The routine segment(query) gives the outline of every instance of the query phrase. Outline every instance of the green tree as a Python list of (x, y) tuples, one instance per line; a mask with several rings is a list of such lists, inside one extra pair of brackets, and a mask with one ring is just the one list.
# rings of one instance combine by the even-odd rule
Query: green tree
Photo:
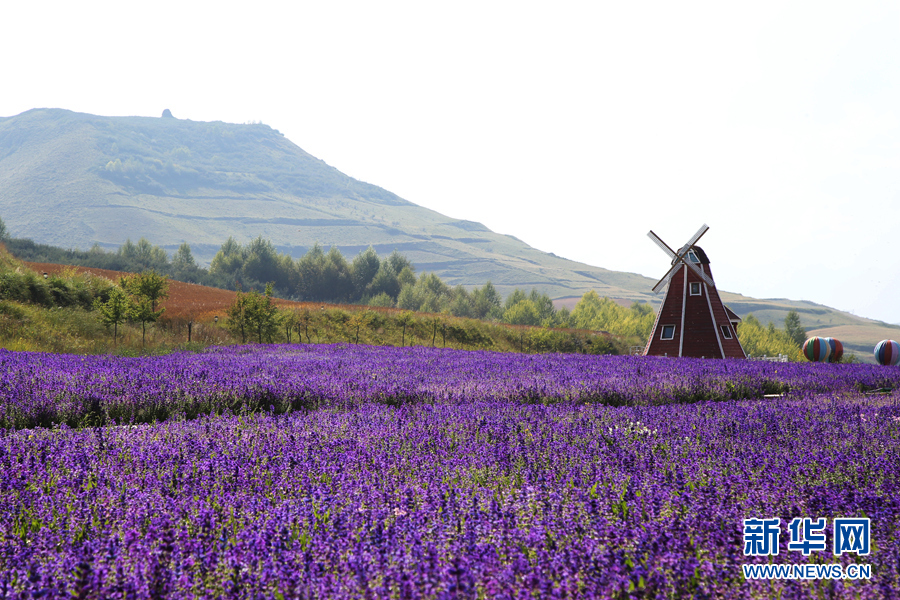
[(196, 263), (190, 247), (188, 243), (183, 242), (173, 256), (171, 263), (171, 269), (173, 278), (194, 283), (198, 283), (202, 279), (203, 273)]
[(529, 299), (535, 306), (542, 322), (552, 322), (556, 311), (551, 299), (547, 294), (540, 294), (534, 287), (529, 295)]
[(423, 299), (420, 289), (413, 284), (409, 284), (407, 283), (401, 287), (397, 300), (397, 307), (404, 310), (411, 311), (418, 311), (422, 305)]
[(399, 284), (401, 288), (406, 285), (414, 285), (417, 280), (414, 270), (411, 266), (405, 266), (399, 271), (395, 271), (399, 274), (397, 276)]
[(379, 307), (390, 308), (394, 307), (394, 300), (387, 293), (381, 292), (374, 296), (369, 300), (368, 305), (374, 307)]
[(260, 344), (267, 340), (272, 343), (279, 327), (278, 309), (274, 302), (271, 284), (267, 284), (264, 296), (252, 290), (246, 295), (247, 305), (244, 311), (248, 327), (257, 334), (257, 340)]
[(324, 279), (324, 288), (327, 290), (325, 298), (338, 302), (348, 302), (353, 294), (353, 284), (350, 267), (346, 260), (341, 253), (336, 247), (332, 247), (325, 256), (323, 279)]
[(249, 243), (245, 251), (245, 255), (241, 270), (241, 274), (246, 282), (276, 282), (280, 286), (285, 278), (281, 276), (277, 252), (271, 242), (260, 235)]
[(498, 319), (502, 317), (502, 301), (499, 293), (489, 280), (481, 289), (475, 289), (472, 293), (473, 313), (473, 318), (482, 319), (489, 318)]
[(355, 257), (350, 266), (351, 278), (354, 290), (353, 293), (354, 298), (358, 300), (371, 295), (371, 291), (370, 286), (381, 267), (381, 262), (373, 247), (369, 246), (365, 251), (361, 252)]
[(459, 285), (452, 290), (452, 298), (449, 305), (449, 311), (452, 316), (474, 318), (474, 306), (472, 296), (462, 285)]
[(516, 288), (512, 293), (508, 295), (504, 303), (504, 309), (508, 309), (513, 307), (514, 305), (527, 299), (528, 299), (527, 295), (520, 289)]
[(128, 313), (128, 318), (141, 323), (142, 331), (142, 349), (145, 345), (147, 323), (156, 322), (166, 309), (157, 309), (157, 302), (168, 297), (168, 278), (152, 270), (142, 272), (142, 273), (121, 278), (120, 283), (121, 288), (132, 297)]
[(786, 355), (792, 361), (798, 361), (802, 358), (800, 348), (796, 344), (793, 339), (786, 331), (777, 329), (772, 322), (767, 326), (763, 326), (754, 315), (748, 314), (737, 326), (738, 339), (747, 355), (752, 357)]
[(796, 345), (801, 348), (806, 340), (807, 338), (807, 333), (804, 327), (801, 325), (799, 313), (795, 310), (791, 310), (787, 314), (784, 321), (786, 333), (793, 339)]
[(238, 291), (232, 303), (226, 311), (226, 326), (233, 335), (240, 335), (242, 343), (246, 343), (246, 335), (249, 328), (248, 294)]
[(121, 258), (125, 260), (127, 270), (134, 271), (155, 270), (161, 272), (167, 271), (169, 266), (168, 257), (164, 249), (157, 246), (153, 246), (146, 238), (141, 237), (136, 245), (129, 238), (124, 245), (120, 247), (117, 253)]
[(388, 257), (385, 262), (389, 264), (393, 272), (399, 275), (406, 269), (408, 268), (412, 276), (415, 277), (415, 268), (410, 260), (395, 250)]
[(527, 298), (516, 303), (505, 310), (503, 316), (503, 321), (510, 324), (537, 326), (541, 324), (540, 312), (538, 308), (530, 299)]
[(9, 234), (6, 226), (2, 219), (0, 219), (0, 242), (6, 242), (9, 238)]
[(394, 272), (389, 262), (383, 261), (380, 265), (378, 270), (369, 285), (369, 293), (373, 298), (383, 294), (391, 298), (392, 304), (397, 298), (400, 292), (401, 287), (397, 273)]
[(233, 279), (241, 273), (246, 255), (244, 248), (233, 237), (229, 237), (223, 244), (212, 260), (209, 271), (211, 275), (218, 276), (222, 278), (226, 281)]
[(129, 317), (132, 302), (127, 293), (119, 287), (115, 286), (109, 292), (108, 299), (104, 302), (99, 298), (95, 299), (94, 306), (99, 312), (101, 322), (107, 326), (112, 325), (114, 330), (114, 346), (117, 346), (117, 333), (118, 325), (125, 322)]
[(300, 284), (300, 297), (304, 300), (322, 300), (326, 298), (324, 276), (326, 259), (323, 250), (319, 244), (315, 243), (305, 255), (298, 260), (297, 267), (299, 272)]
[(401, 345), (405, 347), (405, 336), (407, 327), (411, 326), (414, 322), (414, 317), (413, 313), (407, 310), (405, 310), (398, 316), (397, 320), (398, 324), (400, 324), (402, 328), (402, 336)]
[(601, 298), (593, 290), (584, 294), (570, 314), (568, 321), (572, 327), (597, 331), (605, 331), (619, 336), (637, 338), (641, 343), (645, 343), (650, 334), (655, 318), (655, 314), (652, 308), (647, 305), (634, 302), (629, 309), (621, 306), (609, 298), (605, 297)]
[(124, 277), (120, 279), (120, 285), (126, 292), (134, 296), (146, 298), (150, 301), (151, 309), (155, 311), (158, 302), (168, 297), (168, 277), (160, 274), (153, 270), (148, 270), (138, 274)]

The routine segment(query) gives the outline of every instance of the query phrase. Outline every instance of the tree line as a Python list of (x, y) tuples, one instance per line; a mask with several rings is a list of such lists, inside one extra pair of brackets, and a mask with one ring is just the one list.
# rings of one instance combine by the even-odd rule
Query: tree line
[[(18, 259), (94, 267), (136, 273), (150, 272), (176, 280), (245, 292), (242, 300), (256, 307), (265, 298), (275, 296), (294, 300), (360, 304), (537, 327), (582, 329), (607, 332), (638, 345), (646, 344), (656, 316), (650, 304), (635, 302), (626, 307), (593, 291), (586, 293), (571, 311), (565, 308), (556, 309), (549, 295), (533, 289), (529, 292), (516, 289), (504, 299), (490, 281), (475, 289), (448, 285), (435, 273), (416, 274), (414, 263), (397, 251), (381, 257), (371, 246), (349, 261), (335, 246), (326, 251), (317, 243), (299, 260), (278, 252), (272, 243), (260, 236), (244, 245), (229, 237), (221, 246), (208, 269), (198, 265), (188, 244), (183, 242), (170, 258), (165, 250), (142, 237), (136, 244), (130, 240), (114, 251), (105, 251), (96, 245), (88, 251), (66, 250), (10, 237), (0, 219), (0, 239)], [(800, 349), (807, 336), (796, 311), (789, 311), (782, 330), (772, 323), (764, 326), (751, 314), (737, 328), (738, 338), (749, 356), (785, 354), (793, 360), (802, 359)], [(60, 277), (44, 282), (8, 273), (0, 278), (0, 298), (18, 299), (48, 305), (91, 304), (95, 297), (106, 304), (111, 289), (71, 289), (71, 283)], [(145, 325), (153, 320), (136, 320)]]

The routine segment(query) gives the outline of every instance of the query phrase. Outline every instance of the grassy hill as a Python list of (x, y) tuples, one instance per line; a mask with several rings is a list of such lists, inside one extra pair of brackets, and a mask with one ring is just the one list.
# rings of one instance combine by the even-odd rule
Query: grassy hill
[[(171, 118), (103, 117), (56, 109), (35, 109), (14, 117), (0, 118), (0, 214), (12, 235), (62, 247), (87, 249), (94, 244), (110, 249), (143, 236), (172, 252), (186, 240), (199, 260), (208, 262), (229, 235), (244, 243), (262, 234), (281, 250), (299, 258), (317, 241), (325, 247), (336, 246), (349, 258), (372, 244), (382, 256), (398, 249), (422, 271), (434, 271), (450, 285), (479, 286), (490, 280), (504, 296), (517, 287), (541, 292), (570, 306), (589, 289), (627, 304), (635, 300), (658, 305), (660, 298), (650, 291), (655, 281), (637, 274), (617, 272), (574, 262), (537, 250), (511, 236), (498, 234), (475, 222), (453, 219), (409, 202), (381, 188), (351, 178), (305, 152), (274, 129), (264, 125), (196, 122)], [(811, 333), (838, 337), (862, 357), (881, 339), (900, 337), (900, 327), (862, 318), (806, 301), (759, 300), (723, 292), (723, 300), (742, 317), (752, 311), (761, 321), (781, 324), (789, 309), (799, 310), (803, 324)]]
[(102, 117), (55, 109), (38, 109), (0, 120), (0, 213), (12, 235), (67, 248), (114, 247), (143, 236), (172, 252), (186, 240), (199, 260), (208, 262), (229, 235), (244, 243), (261, 235), (296, 259), (317, 241), (327, 248), (334, 245), (350, 258), (371, 244), (382, 255), (398, 249), (424, 271), (435, 271), (450, 285), (481, 285), (490, 279), (504, 296), (516, 287), (535, 287), (555, 298), (581, 295), (592, 288), (607, 296), (646, 300), (648, 278), (585, 265), (536, 250), (513, 237), (494, 233), (479, 223), (453, 219), (411, 203), (383, 189), (348, 177), (307, 153), (269, 126), (185, 121), (171, 118)]
[[(118, 343), (114, 343), (110, 330), (102, 325), (96, 310), (91, 310), (92, 298), (104, 299), (104, 293), (126, 273), (101, 269), (38, 263), (23, 263), (10, 256), (0, 243), (0, 347), (12, 350), (75, 353), (154, 353), (240, 343), (244, 340), (227, 329), (227, 309), (235, 300), (237, 292), (176, 281), (169, 281), (168, 297), (160, 303), (165, 310), (160, 321), (149, 328), (145, 346), (140, 326), (135, 324), (120, 324)], [(508, 352), (626, 353), (630, 342), (601, 332), (506, 325), (440, 315), (361, 306), (298, 302), (275, 299), (283, 318), (276, 334), (263, 342), (286, 343), (342, 343), (403, 346), (433, 346), (472, 350), (483, 349)], [(246, 342), (257, 342), (251, 336)]]

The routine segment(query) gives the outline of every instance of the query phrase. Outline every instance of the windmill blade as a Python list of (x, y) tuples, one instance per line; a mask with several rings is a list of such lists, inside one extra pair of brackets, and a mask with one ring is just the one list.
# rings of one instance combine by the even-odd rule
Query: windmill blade
[(653, 293), (658, 293), (670, 279), (676, 270), (681, 267), (681, 262), (676, 261), (669, 270), (663, 277), (652, 289)]
[(682, 262), (688, 267), (696, 274), (705, 282), (711, 287), (715, 287), (713, 280), (701, 269), (689, 260), (691, 259), (686, 260), (682, 259), (681, 263)]
[(692, 237), (686, 244), (686, 247), (689, 248), (691, 247), (708, 231), (709, 227), (704, 223), (698, 231)]
[(676, 254), (674, 251), (651, 230), (648, 233), (648, 237), (662, 249), (670, 258), (674, 258)]

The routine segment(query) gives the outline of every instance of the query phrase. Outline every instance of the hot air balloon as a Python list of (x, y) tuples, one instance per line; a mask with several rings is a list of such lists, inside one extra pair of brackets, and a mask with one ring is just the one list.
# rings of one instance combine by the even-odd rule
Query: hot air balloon
[(874, 353), (877, 362), (882, 365), (896, 366), (900, 361), (900, 344), (893, 340), (883, 340), (875, 346)]
[(826, 338), (816, 336), (807, 339), (803, 346), (802, 350), (804, 355), (809, 361), (818, 362), (826, 362), (829, 358), (831, 351), (831, 347)]

